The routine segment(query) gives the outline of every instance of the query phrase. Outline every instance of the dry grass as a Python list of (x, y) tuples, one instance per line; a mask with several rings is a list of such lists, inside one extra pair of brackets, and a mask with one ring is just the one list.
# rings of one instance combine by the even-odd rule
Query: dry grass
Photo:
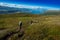
[[(16, 40), (60, 40), (60, 15), (56, 15), (54, 16), (54, 15), (52, 16), (50, 15), (50, 16), (47, 16), (45, 15), (45, 16), (39, 16), (39, 17), (20, 17), (19, 15), (18, 17), (11, 17), (9, 16), (9, 17), (3, 17), (1, 16), (1, 18), (0, 18), (0, 29), (6, 30), (6, 29), (9, 29), (9, 30), (7, 30), (9, 33), (10, 31), (15, 31), (18, 30), (17, 28), (19, 27), (18, 24), (19, 21), (22, 21), (23, 22), (23, 28), (25, 33), (24, 33), (23, 37), (20, 38), (17, 38), (17, 36), (19, 33), (17, 33), (11, 36), (11, 37), (10, 36), (8, 40), (15, 40), (15, 38), (16, 38)], [(31, 20), (33, 20), (33, 21), (38, 21), (37, 23), (33, 23), (31, 24)], [(4, 36), (3, 34), (8, 33), (3, 31), (2, 34), (0, 34)], [(1, 32), (2, 30), (0, 30)], [(12, 15), (15, 16), (15, 15)], [(6, 28), (4, 29), (4, 28)], [(15, 37), (16, 36), (16, 37)], [(56, 37), (56, 38), (55, 37)], [(12, 39), (11, 39), (12, 38)]]

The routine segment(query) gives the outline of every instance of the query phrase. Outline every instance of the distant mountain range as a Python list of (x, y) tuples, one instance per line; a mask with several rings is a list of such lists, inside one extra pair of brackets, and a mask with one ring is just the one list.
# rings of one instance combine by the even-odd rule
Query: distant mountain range
[(46, 9), (36, 8), (36, 9), (24, 8), (18, 8), (5, 6), (0, 6), (0, 14), (9, 13), (14, 13), (19, 12), (23, 13), (21, 12), (26, 13), (31, 13), (35, 14), (39, 13), (39, 14), (44, 12), (45, 10), (46, 12)]
[(53, 14), (60, 14), (60, 9), (59, 11), (57, 10), (50, 10), (42, 8), (38, 7), (40, 8), (31, 9), (33, 8), (18, 8), (5, 6), (0, 6), (0, 14), (4, 14), (15, 13), (26, 13), (39, 14), (50, 14), (48, 15)]

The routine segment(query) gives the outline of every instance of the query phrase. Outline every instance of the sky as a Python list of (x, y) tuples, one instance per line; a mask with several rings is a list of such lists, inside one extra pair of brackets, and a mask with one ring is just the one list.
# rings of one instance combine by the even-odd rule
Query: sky
[(21, 4), (25, 5), (38, 6), (43, 6), (48, 7), (59, 8), (60, 10), (60, 0), (0, 0), (0, 2), (10, 3), (15, 4)]

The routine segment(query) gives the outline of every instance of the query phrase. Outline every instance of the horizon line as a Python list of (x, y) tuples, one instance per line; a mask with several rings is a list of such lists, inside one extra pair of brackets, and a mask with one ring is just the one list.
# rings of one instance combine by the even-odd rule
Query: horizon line
[(30, 8), (31, 9), (42, 8), (50, 10), (60, 10), (60, 8), (51, 7), (45, 6), (34, 6), (30, 5), (18, 4), (8, 3), (4, 2), (0, 2), (0, 6), (5, 6), (18, 8)]

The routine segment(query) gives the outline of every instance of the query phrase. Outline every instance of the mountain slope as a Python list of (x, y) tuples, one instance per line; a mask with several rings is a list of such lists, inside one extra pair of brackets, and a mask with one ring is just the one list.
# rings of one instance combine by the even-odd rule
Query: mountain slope
[(45, 12), (44, 15), (60, 15), (60, 10), (49, 10)]

